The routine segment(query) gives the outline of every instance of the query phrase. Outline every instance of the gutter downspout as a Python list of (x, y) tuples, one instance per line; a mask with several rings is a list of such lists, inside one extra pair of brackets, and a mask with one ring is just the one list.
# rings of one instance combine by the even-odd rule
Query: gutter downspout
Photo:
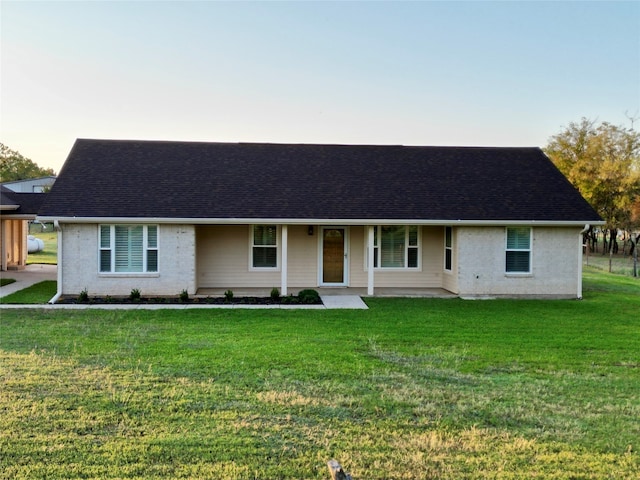
[(50, 304), (55, 304), (62, 295), (62, 268), (63, 252), (62, 229), (58, 220), (54, 220), (54, 227), (58, 234), (57, 239), (57, 261), (58, 265), (57, 272), (57, 291), (55, 295), (47, 302)]
[(584, 229), (579, 233), (579, 237), (578, 262), (577, 295), (577, 299), (582, 299), (582, 279), (583, 269), (582, 264), (583, 260), (582, 247), (582, 239), (584, 234), (591, 228), (591, 224), (585, 224)]

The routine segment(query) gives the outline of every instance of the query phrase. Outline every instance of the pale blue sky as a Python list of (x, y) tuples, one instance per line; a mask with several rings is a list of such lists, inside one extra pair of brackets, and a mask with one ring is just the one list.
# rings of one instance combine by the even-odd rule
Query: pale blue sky
[(542, 146), (565, 125), (584, 116), (630, 126), (625, 114), (640, 115), (640, 2), (183, 2), (1, 2), (1, 28), (0, 141), (43, 166), (59, 170), (76, 137), (97, 138), (264, 142), (435, 145)]

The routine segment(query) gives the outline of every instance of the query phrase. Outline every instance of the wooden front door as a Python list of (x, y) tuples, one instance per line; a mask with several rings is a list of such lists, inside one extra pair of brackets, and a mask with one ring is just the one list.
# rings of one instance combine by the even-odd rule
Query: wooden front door
[(346, 234), (345, 228), (324, 227), (322, 231), (322, 284), (336, 284), (345, 285)]

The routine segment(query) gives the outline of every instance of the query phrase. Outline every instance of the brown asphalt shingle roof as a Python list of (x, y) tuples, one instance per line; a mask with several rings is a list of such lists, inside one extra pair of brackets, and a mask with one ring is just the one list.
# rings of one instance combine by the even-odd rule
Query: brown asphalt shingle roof
[(399, 146), (227, 143), (95, 140), (78, 139), (39, 213), (43, 216), (72, 217), (135, 217), (201, 219), (356, 219), (521, 221), (600, 221), (599, 217), (539, 148), (434, 147)]

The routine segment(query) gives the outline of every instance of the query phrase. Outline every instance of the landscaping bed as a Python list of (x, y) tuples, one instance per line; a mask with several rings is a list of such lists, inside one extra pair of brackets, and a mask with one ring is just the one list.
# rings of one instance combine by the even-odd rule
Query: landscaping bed
[(267, 297), (248, 296), (236, 297), (229, 291), (223, 297), (191, 297), (184, 293), (176, 296), (142, 296), (134, 292), (128, 296), (89, 296), (84, 293), (75, 296), (67, 295), (60, 297), (57, 304), (183, 304), (242, 305), (322, 305), (319, 294), (314, 290), (303, 290), (297, 295), (280, 296), (275, 294)]

